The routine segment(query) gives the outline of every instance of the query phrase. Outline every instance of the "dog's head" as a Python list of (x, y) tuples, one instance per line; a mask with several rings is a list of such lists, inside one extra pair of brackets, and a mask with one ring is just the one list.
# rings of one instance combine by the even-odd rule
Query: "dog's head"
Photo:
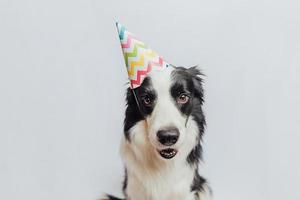
[[(142, 143), (141, 145), (149, 144), (160, 158), (165, 159), (170, 159), (181, 153), (189, 159), (199, 155), (201, 147), (200, 142), (204, 127), (205, 121), (202, 110), (203, 96), (203, 92), (201, 74), (197, 67), (193, 67), (188, 69), (181, 67), (170, 67), (162, 71), (150, 73), (144, 80), (141, 86), (133, 90), (128, 89), (127, 94), (127, 105), (124, 129), (127, 140), (131, 142)], [(139, 138), (141, 139), (131, 141), (132, 138)], [(141, 134), (140, 137), (136, 135)]]

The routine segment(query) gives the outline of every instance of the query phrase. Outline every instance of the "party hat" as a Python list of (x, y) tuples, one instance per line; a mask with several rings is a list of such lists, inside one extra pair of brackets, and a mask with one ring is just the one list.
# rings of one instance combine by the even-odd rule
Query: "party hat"
[(130, 84), (131, 89), (135, 89), (141, 85), (144, 79), (151, 71), (158, 70), (162, 70), (168, 67), (170, 65), (166, 61), (144, 43), (137, 39), (133, 34), (126, 30), (126, 28), (119, 23), (117, 23), (117, 27), (121, 44), (128, 73)]

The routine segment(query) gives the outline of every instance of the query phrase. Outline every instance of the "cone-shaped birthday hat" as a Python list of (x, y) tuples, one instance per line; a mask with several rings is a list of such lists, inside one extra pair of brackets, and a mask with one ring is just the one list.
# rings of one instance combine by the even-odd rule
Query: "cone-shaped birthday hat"
[(131, 89), (139, 87), (142, 83), (147, 74), (155, 70), (162, 70), (169, 66), (169, 64), (163, 60), (163, 58), (159, 56), (156, 52), (151, 49), (145, 44), (139, 40), (131, 33), (126, 30), (125, 27), (118, 23), (117, 22), (117, 27), (121, 44), (128, 73), (130, 84)]

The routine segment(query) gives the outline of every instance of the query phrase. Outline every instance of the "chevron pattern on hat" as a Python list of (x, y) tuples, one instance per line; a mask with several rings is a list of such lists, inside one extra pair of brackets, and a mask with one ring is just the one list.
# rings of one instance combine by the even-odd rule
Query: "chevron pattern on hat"
[(126, 28), (119, 23), (117, 23), (118, 32), (125, 61), (126, 67), (127, 67), (128, 75), (130, 81), (130, 85), (131, 89), (135, 89), (141, 85), (144, 79), (151, 71), (156, 70), (162, 70), (168, 67), (170, 65), (166, 61), (144, 43), (137, 39), (133, 34), (126, 30)]

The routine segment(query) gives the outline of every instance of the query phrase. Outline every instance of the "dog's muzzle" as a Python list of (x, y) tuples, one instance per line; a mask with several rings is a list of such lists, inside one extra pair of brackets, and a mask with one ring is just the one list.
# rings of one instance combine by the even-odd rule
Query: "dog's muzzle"
[(159, 153), (163, 158), (168, 159), (170, 159), (174, 157), (177, 153), (177, 150), (173, 148), (170, 147), (175, 144), (178, 141), (179, 137), (180, 134), (178, 129), (173, 127), (172, 128), (168, 128), (160, 130), (157, 133), (157, 138), (160, 143), (164, 146), (167, 147), (159, 151)]

